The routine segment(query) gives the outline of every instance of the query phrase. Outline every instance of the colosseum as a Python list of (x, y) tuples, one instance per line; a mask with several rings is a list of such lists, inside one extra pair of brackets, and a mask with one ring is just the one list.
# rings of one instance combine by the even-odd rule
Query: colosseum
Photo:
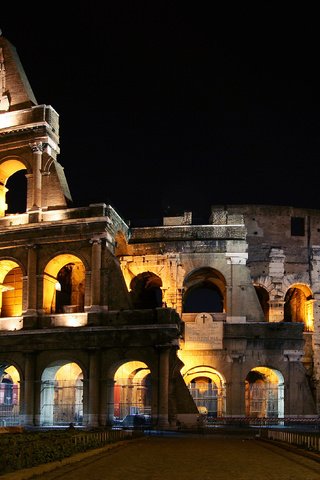
[[(179, 216), (163, 218), (162, 224), (157, 226), (129, 227), (111, 205), (100, 203), (74, 208), (63, 166), (59, 162), (59, 116), (51, 105), (38, 104), (14, 46), (4, 36), (0, 37), (0, 425), (49, 426), (77, 425), (89, 428), (111, 426), (130, 415), (147, 417), (155, 428), (193, 427), (202, 417), (211, 422), (237, 420), (283, 422), (287, 419), (317, 420), (320, 410), (320, 211), (286, 206), (264, 205), (213, 205), (206, 225), (193, 224), (192, 212), (187, 211)], [(23, 212), (12, 212), (9, 195), (15, 190), (26, 199)]]

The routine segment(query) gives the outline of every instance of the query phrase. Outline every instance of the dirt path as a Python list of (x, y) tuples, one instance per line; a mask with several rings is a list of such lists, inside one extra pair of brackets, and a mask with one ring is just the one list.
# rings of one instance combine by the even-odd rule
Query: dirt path
[(76, 463), (70, 464), (50, 472), (43, 473), (32, 478), (51, 480), (120, 480), (124, 479), (137, 480), (194, 480), (198, 478), (204, 480), (320, 480), (320, 463), (258, 440), (251, 438), (213, 436), (189, 435), (182, 437), (147, 437), (136, 441), (132, 441)]

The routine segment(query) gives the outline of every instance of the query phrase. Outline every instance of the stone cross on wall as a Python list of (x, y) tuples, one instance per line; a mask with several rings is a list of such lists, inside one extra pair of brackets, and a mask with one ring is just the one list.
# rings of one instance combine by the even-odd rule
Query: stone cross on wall
[(213, 321), (212, 315), (203, 312), (196, 315), (196, 316), (193, 322), (186, 322), (185, 327), (185, 343), (187, 344), (187, 348), (196, 350), (211, 349), (222, 349), (223, 337), (223, 322), (219, 321), (217, 322)]

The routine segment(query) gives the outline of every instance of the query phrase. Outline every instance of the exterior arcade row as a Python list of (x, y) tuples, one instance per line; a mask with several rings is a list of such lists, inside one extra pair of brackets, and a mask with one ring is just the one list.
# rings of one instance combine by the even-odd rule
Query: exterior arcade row
[[(111, 206), (103, 203), (74, 208), (63, 168), (59, 162), (59, 116), (52, 107), (38, 104), (26, 77), (14, 47), (4, 36), (0, 37), (0, 425), (46, 426), (77, 425), (89, 428), (111, 426), (128, 415), (145, 414), (156, 428), (174, 428), (196, 425), (200, 414), (210, 420), (220, 418), (248, 419), (266, 418), (279, 422), (286, 418), (316, 418), (320, 412), (320, 336), (320, 211), (294, 208), (288, 206), (242, 205), (213, 206), (207, 225), (193, 225), (191, 211), (176, 217), (165, 217), (159, 226), (130, 228)], [(25, 194), (25, 206), (22, 213), (13, 212), (8, 199), (15, 189), (21, 197), (21, 177)]]

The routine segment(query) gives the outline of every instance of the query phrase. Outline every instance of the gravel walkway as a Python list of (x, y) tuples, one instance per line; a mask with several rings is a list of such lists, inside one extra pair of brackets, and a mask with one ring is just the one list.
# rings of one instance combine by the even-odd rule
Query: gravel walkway
[(70, 463), (52, 471), (35, 470), (32, 475), (26, 471), (17, 472), (15, 476), (0, 476), (1, 479), (20, 480), (34, 478), (46, 480), (122, 480), (126, 479), (133, 480), (234, 480), (320, 480), (320, 463), (313, 460), (254, 438), (245, 438), (240, 436), (208, 435), (190, 435), (181, 436), (151, 436), (118, 444), (112, 448), (100, 450), (98, 454), (90, 455), (79, 461)]

